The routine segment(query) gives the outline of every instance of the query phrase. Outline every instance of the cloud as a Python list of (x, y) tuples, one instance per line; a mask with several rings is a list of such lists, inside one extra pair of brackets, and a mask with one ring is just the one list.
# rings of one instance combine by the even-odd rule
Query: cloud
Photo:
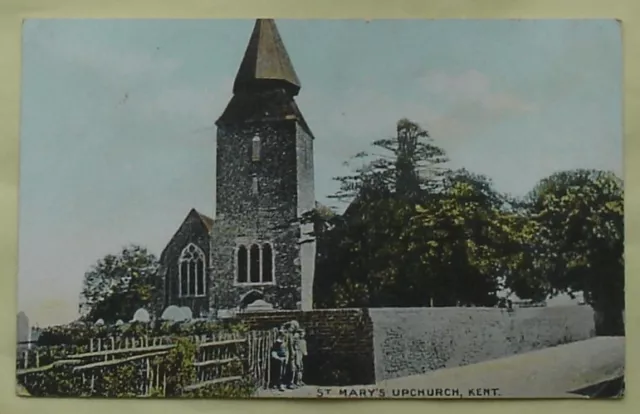
[(455, 107), (472, 105), (477, 106), (491, 113), (528, 112), (536, 110), (536, 105), (507, 92), (495, 90), (489, 77), (474, 69), (462, 73), (456, 74), (445, 73), (440, 71), (433, 71), (428, 73), (419, 80), (419, 84), (428, 95), (433, 95)]

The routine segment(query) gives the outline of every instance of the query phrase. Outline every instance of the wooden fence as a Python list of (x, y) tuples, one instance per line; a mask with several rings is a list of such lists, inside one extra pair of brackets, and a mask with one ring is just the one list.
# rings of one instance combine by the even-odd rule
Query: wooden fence
[[(166, 337), (115, 338), (91, 339), (89, 346), (80, 351), (57, 347), (54, 354), (48, 346), (21, 352), (17, 359), (17, 381), (28, 389), (39, 386), (43, 375), (53, 370), (60, 370), (66, 374), (68, 384), (57, 392), (61, 395), (68, 393), (84, 395), (105, 395), (108, 381), (119, 381), (117, 367), (129, 369), (127, 377), (135, 383), (126, 387), (128, 393), (141, 397), (172, 395), (171, 385), (181, 373), (168, 366), (167, 357), (171, 350), (177, 346), (173, 339)], [(185, 387), (182, 392), (192, 392), (212, 385), (250, 379), (258, 389), (268, 387), (269, 359), (270, 347), (274, 340), (273, 333), (268, 331), (254, 331), (244, 334), (229, 334), (190, 336), (189, 340), (197, 346), (192, 363), (195, 368), (195, 382)]]

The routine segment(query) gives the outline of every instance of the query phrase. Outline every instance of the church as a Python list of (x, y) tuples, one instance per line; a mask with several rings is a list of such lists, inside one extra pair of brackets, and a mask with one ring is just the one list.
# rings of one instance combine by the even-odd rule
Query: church
[(273, 19), (257, 19), (233, 85), (233, 93), (226, 108), (216, 121), (216, 171), (212, 181), (216, 191), (215, 211), (212, 217), (192, 208), (160, 255), (161, 271), (157, 288), (156, 313), (172, 305), (190, 308), (194, 317), (207, 317), (228, 311), (245, 308), (258, 300), (275, 309), (294, 309), (311, 310), (316, 247), (316, 242), (309, 234), (311, 229), (300, 221), (301, 216), (315, 207), (313, 147), (314, 137), (295, 101), (301, 85)]

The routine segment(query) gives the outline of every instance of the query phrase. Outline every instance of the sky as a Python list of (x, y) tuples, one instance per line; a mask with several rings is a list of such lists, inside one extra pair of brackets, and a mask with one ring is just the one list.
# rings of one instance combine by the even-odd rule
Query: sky
[[(191, 208), (213, 216), (215, 195), (215, 121), (230, 99), (232, 84), (253, 27), (254, 20), (26, 20), (23, 27), (18, 306), (40, 327), (75, 320), (83, 275), (97, 260), (131, 243), (141, 244), (158, 256)], [(499, 191), (523, 196), (541, 179), (557, 171), (578, 168), (608, 169), (623, 177), (621, 28), (614, 20), (444, 20), (432, 21), (410, 20), (277, 20), (277, 25), (303, 87), (296, 100), (314, 134), (315, 187), (317, 200), (330, 206), (336, 203), (326, 197), (338, 189), (333, 177), (350, 171), (342, 165), (351, 155), (367, 149), (373, 140), (393, 135), (397, 120), (406, 117), (422, 125), (448, 154), (451, 168), (463, 168), (489, 176)]]

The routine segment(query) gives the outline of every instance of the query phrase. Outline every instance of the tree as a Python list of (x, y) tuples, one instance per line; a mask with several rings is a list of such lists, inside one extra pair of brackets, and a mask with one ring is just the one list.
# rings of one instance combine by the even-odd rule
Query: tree
[(117, 256), (110, 254), (99, 260), (85, 273), (81, 295), (80, 310), (83, 320), (94, 321), (101, 318), (108, 323), (115, 323), (118, 319), (127, 320), (131, 319), (136, 310), (151, 304), (154, 291), (154, 282), (159, 266), (157, 258), (143, 247), (135, 245), (125, 247)]
[(340, 190), (330, 198), (352, 201), (344, 215), (324, 219), (317, 212), (306, 218), (314, 223), (314, 231), (318, 240), (316, 273), (320, 275), (314, 288), (317, 306), (386, 306), (421, 305), (426, 300), (413, 288), (415, 275), (421, 272), (407, 256), (407, 247), (402, 237), (402, 233), (415, 213), (414, 204), (437, 187), (442, 174), (441, 164), (447, 161), (444, 150), (436, 146), (426, 131), (417, 124), (403, 118), (397, 123), (396, 136), (372, 142), (373, 152), (362, 152), (351, 158), (347, 165), (357, 162), (362, 164), (355, 167), (352, 174), (335, 178), (340, 184)]
[(421, 203), (386, 192), (375, 193), (371, 190), (356, 200), (343, 216), (332, 221), (332, 225), (319, 236), (316, 286), (314, 290), (318, 307), (451, 306), (493, 306), (498, 302), (497, 293), (504, 283), (505, 275), (518, 263), (521, 246), (520, 234), (511, 227), (520, 221), (507, 197), (495, 191), (490, 180), (485, 177), (462, 170), (443, 173), (440, 190), (432, 193)]
[(431, 301), (437, 306), (493, 306), (497, 301), (497, 293), (504, 285), (504, 277), (517, 259), (519, 244), (511, 226), (516, 217), (508, 198), (493, 189), (492, 183), (488, 178), (462, 169), (445, 173), (441, 189), (415, 208), (418, 214), (412, 224), (407, 229), (414, 241), (410, 248), (420, 252), (419, 256), (425, 267), (425, 274), (431, 275), (427, 281), (430, 288)]
[(436, 145), (426, 130), (408, 119), (401, 119), (396, 126), (396, 135), (390, 138), (375, 140), (372, 144), (372, 152), (360, 152), (344, 163), (348, 166), (358, 162), (363, 164), (355, 167), (352, 174), (335, 178), (340, 184), (340, 190), (330, 197), (341, 200), (349, 200), (361, 195), (364, 188), (389, 191), (400, 197), (415, 198), (423, 192), (427, 192), (437, 188), (439, 180), (443, 173), (442, 165), (448, 161), (445, 151)]
[(622, 180), (611, 172), (581, 169), (556, 173), (541, 181), (528, 196), (531, 214), (539, 226), (540, 261), (537, 265), (544, 268), (547, 275), (549, 294), (564, 292), (571, 294), (582, 291), (586, 301), (605, 316), (607, 333), (619, 334), (624, 332), (621, 315), (625, 305), (624, 290), (624, 192)]
[(413, 210), (412, 205), (403, 200), (381, 196), (376, 198), (370, 193), (367, 198), (360, 198), (344, 215), (334, 217), (321, 227), (322, 231), (317, 234), (317, 261), (314, 291), (316, 307), (370, 307), (393, 306), (419, 306), (423, 301), (415, 302), (416, 291), (412, 289), (412, 280), (415, 273), (411, 267), (412, 263), (402, 251), (406, 251), (406, 242), (401, 236), (410, 219)]
[(361, 153), (352, 158), (368, 160), (350, 175), (336, 178), (341, 184), (339, 192), (332, 197), (337, 199), (354, 198), (340, 220), (333, 219), (330, 226), (319, 226), (325, 230), (318, 240), (317, 285), (314, 289), (320, 306), (493, 306), (497, 300), (497, 292), (505, 283), (507, 275), (514, 274), (529, 227), (526, 217), (508, 197), (495, 191), (489, 178), (463, 170), (451, 171), (442, 166), (447, 160), (444, 150), (436, 146), (425, 130), (407, 119), (398, 121), (396, 137), (374, 141), (373, 147), (382, 153)]

